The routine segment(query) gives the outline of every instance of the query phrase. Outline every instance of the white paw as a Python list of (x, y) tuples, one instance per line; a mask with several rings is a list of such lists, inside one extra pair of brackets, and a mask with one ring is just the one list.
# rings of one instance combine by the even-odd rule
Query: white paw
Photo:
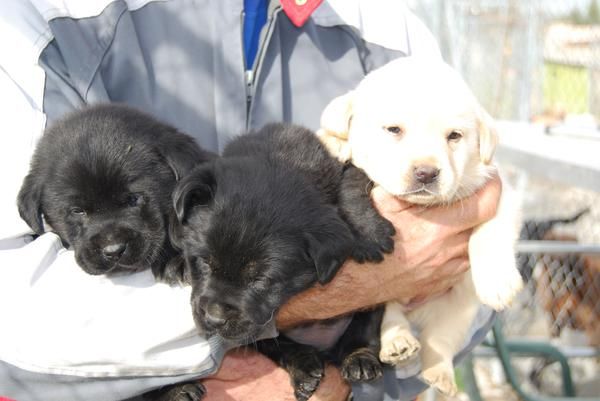
[(379, 358), (382, 362), (394, 365), (399, 364), (417, 355), (421, 348), (419, 341), (407, 330), (401, 330), (396, 333), (396, 335), (390, 338), (386, 338), (382, 340), (381, 348)]
[(422, 372), (422, 379), (428, 384), (444, 395), (447, 396), (455, 396), (458, 391), (457, 385), (455, 381), (453, 367), (442, 364), (439, 364), (426, 369)]
[[(508, 307), (519, 292), (523, 286), (523, 281), (521, 276), (516, 268), (512, 269), (500, 268), (502, 269), (498, 272), (489, 271), (489, 276), (482, 280), (475, 281), (475, 286), (478, 298), (482, 303), (491, 307), (498, 311), (502, 310)], [(502, 274), (493, 274), (495, 273), (504, 273)]]

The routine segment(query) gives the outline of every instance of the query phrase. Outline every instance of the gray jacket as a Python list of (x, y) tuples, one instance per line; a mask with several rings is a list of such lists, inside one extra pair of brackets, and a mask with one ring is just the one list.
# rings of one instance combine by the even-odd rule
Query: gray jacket
[[(301, 29), (293, 26), (277, 2), (272, 2), (252, 72), (245, 69), (242, 40), (243, 0), (5, 0), (0, 11), (0, 102), (6, 114), (0, 120), (3, 181), (8, 189), (1, 194), (0, 267), (19, 267), (18, 275), (6, 268), (0, 270), (0, 305), (20, 305), (17, 314), (5, 307), (0, 312), (7, 339), (0, 352), (0, 394), (20, 400), (96, 400), (123, 399), (164, 384), (209, 374), (217, 368), (224, 349), (184, 330), (193, 330), (192, 319), (163, 343), (184, 347), (190, 342), (208, 350), (196, 366), (183, 362), (167, 371), (160, 371), (160, 360), (167, 352), (153, 354), (153, 361), (122, 358), (119, 369), (110, 370), (115, 361), (95, 350), (94, 333), (84, 331), (89, 318), (80, 311), (93, 309), (95, 298), (126, 296), (90, 277), (74, 276), (79, 269), (62, 268), (74, 263), (71, 251), (65, 251), (53, 234), (46, 234), (31, 242), (13, 204), (34, 146), (45, 124), (84, 104), (110, 101), (127, 103), (151, 113), (196, 138), (201, 146), (217, 152), (234, 136), (272, 121), (294, 122), (316, 130), (322, 110), (331, 99), (354, 88), (366, 73), (394, 58), (417, 53), (440, 53), (426, 28), (397, 0), (330, 0), (323, 3)], [(354, 388), (356, 400), (411, 399), (425, 387), (415, 378), (398, 380), (398, 373), (390, 369), (379, 383)], [(126, 350), (138, 346), (133, 339), (154, 328), (140, 319), (121, 331), (133, 333), (118, 345)], [(141, 288), (146, 276), (131, 278), (129, 297), (152, 294), (156, 286)], [(56, 330), (47, 325), (45, 334), (23, 336), (37, 327), (49, 311), (63, 311), (52, 316)], [(175, 322), (172, 310), (149, 305), (157, 322)], [(60, 343), (60, 329), (79, 332), (77, 343)], [(189, 296), (183, 289), (153, 302), (164, 304), (167, 297), (175, 304)], [(91, 296), (77, 299), (77, 306), (69, 303), (77, 286), (87, 288)], [(102, 307), (126, 310), (128, 298)], [(485, 330), (476, 331), (490, 316), (484, 313), (472, 330), (480, 337)], [(86, 349), (85, 356), (64, 353), (79, 346)], [(182, 314), (190, 307), (182, 303)], [(51, 298), (44, 295), (55, 289)]]

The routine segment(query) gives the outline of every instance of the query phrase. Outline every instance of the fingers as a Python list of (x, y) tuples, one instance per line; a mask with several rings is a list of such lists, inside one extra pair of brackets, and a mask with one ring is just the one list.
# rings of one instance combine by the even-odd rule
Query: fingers
[(502, 191), (502, 183), (500, 178), (496, 173), (486, 184), (485, 186), (478, 191), (475, 195), (478, 201), (479, 206), (474, 217), (477, 224), (480, 224), (493, 218), (496, 214), (498, 205)]
[(452, 227), (454, 231), (463, 231), (477, 226), (495, 217), (502, 189), (502, 184), (500, 178), (495, 174), (484, 186), (471, 196), (457, 201), (449, 205), (415, 209), (421, 218), (436, 224)]
[(385, 256), (383, 264), (393, 264), (404, 271), (411, 271), (415, 279), (428, 278), (436, 278), (444, 273), (443, 269), (438, 271), (438, 267), (445, 265), (449, 260), (457, 258), (468, 258), (468, 246), (471, 230), (455, 233), (443, 232), (446, 228), (429, 224), (425, 225), (412, 224), (397, 236), (401, 239), (396, 242), (393, 254)]
[(457, 258), (449, 261), (443, 266), (439, 268), (445, 272), (443, 276), (423, 283), (422, 285), (418, 285), (419, 292), (411, 298), (407, 305), (409, 308), (417, 306), (428, 301), (444, 294), (460, 281), (463, 277), (463, 275), (469, 268), (469, 260), (465, 258)]
[(472, 231), (473, 230), (467, 230), (448, 237), (440, 247), (435, 258), (432, 261), (432, 265), (435, 269), (435, 273), (430, 278), (434, 280), (442, 278), (446, 275), (450, 276), (455, 274), (453, 266), (460, 261), (464, 261), (468, 260), (468, 253), (469, 241)]
[(398, 213), (408, 209), (413, 206), (409, 203), (401, 200), (385, 191), (381, 186), (375, 186), (372, 191), (371, 194), (372, 199), (376, 207), (381, 214), (384, 215), (392, 213)]
[(240, 347), (227, 352), (224, 357), (218, 371), (210, 378), (227, 381), (232, 381), (252, 376), (258, 374), (266, 374), (278, 368), (275, 363), (264, 355), (257, 352), (249, 347)]
[[(218, 373), (202, 381), (207, 391), (204, 399), (208, 401), (294, 401), (293, 389), (290, 382), (289, 373), (262, 354), (247, 348), (240, 348), (228, 352), (224, 358)], [(314, 401), (345, 401), (350, 393), (350, 387), (341, 376), (339, 369), (329, 364), (325, 368), (325, 374), (315, 393), (309, 400)]]
[(449, 205), (429, 206), (414, 205), (404, 201), (386, 192), (383, 188), (376, 186), (371, 193), (372, 198), (376, 207), (381, 214), (392, 221), (399, 219), (404, 222), (409, 217), (401, 217), (397, 215), (402, 212), (409, 212), (413, 217), (421, 220), (423, 224), (429, 223), (444, 227), (451, 232), (460, 232), (477, 226), (494, 217), (496, 213), (502, 190), (502, 184), (498, 175), (493, 175), (483, 187), (471, 196), (457, 201)]
[(225, 356), (218, 372), (214, 375), (202, 380), (202, 382), (206, 389), (206, 395), (202, 399), (208, 401), (295, 401), (289, 375), (287, 371), (277, 365), (267, 357), (255, 351), (246, 348), (229, 351)]

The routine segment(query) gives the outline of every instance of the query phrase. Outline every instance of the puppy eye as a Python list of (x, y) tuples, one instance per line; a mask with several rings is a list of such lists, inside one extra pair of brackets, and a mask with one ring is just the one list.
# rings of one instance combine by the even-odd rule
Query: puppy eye
[(447, 139), (449, 141), (455, 141), (459, 140), (463, 136), (462, 132), (457, 130), (454, 130), (448, 134)]
[(78, 207), (73, 207), (69, 210), (70, 214), (78, 216), (84, 216), (86, 213), (82, 208)]
[(139, 206), (140, 205), (142, 201), (142, 197), (141, 195), (132, 193), (133, 194), (129, 194), (126, 199), (126, 204), (131, 207)]
[(404, 129), (402, 127), (394, 125), (390, 126), (385, 126), (383, 127), (384, 129), (385, 130), (391, 134), (396, 135), (400, 135), (404, 133)]

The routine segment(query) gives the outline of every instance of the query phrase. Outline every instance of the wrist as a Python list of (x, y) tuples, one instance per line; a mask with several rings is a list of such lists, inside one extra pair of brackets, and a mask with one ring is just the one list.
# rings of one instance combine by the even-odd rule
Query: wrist
[[(354, 311), (371, 307), (396, 298), (394, 293), (398, 290), (396, 275), (402, 270), (398, 268), (397, 263), (388, 263), (384, 262), (376, 264), (359, 264), (353, 261), (347, 261), (338, 272), (332, 281), (325, 285), (317, 285), (291, 298), (279, 311), (276, 317), (277, 328), (283, 330), (306, 322), (329, 319), (345, 315)], [(387, 254), (386, 260), (394, 258)]]

